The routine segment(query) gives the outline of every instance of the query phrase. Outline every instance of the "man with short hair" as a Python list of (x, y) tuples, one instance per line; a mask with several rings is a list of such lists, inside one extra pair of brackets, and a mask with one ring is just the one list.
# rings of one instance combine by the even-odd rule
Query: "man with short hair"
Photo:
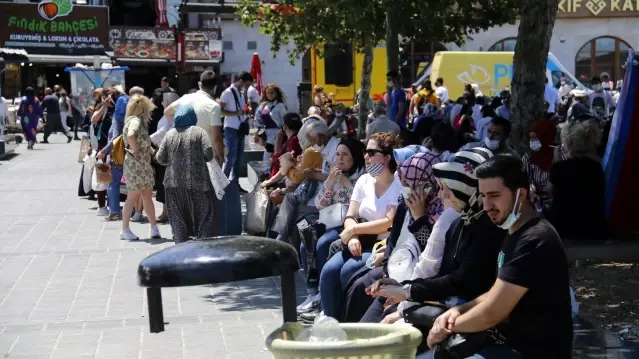
[(438, 98), (439, 99), (441, 104), (443, 105), (449, 99), (448, 90), (444, 85), (444, 81), (442, 77), (438, 77), (435, 83), (436, 91), (435, 89), (435, 94)]
[(200, 89), (194, 93), (185, 95), (165, 108), (164, 114), (172, 125), (173, 119), (176, 109), (181, 105), (190, 105), (194, 108), (197, 119), (197, 126), (205, 130), (208, 134), (215, 153), (214, 156), (219, 164), (222, 165), (224, 156), (224, 147), (222, 135), (222, 122), (221, 115), (222, 113), (220, 105), (214, 100), (213, 96), (217, 83), (216, 74), (212, 71), (208, 70), (201, 73), (198, 85)]
[(133, 86), (135, 87), (130, 88), (129, 92), (129, 96), (140, 95), (144, 96), (144, 89), (138, 86)]
[(389, 132), (397, 134), (401, 134), (401, 130), (398, 124), (390, 120), (386, 114), (386, 107), (382, 104), (377, 104), (374, 113), (375, 119), (367, 125), (366, 138), (369, 139), (374, 133), (383, 132)]
[(167, 77), (163, 77), (161, 80), (161, 88), (167, 90), (172, 91), (170, 92), (175, 92), (175, 90), (174, 89), (170, 87), (169, 78)]
[(511, 96), (509, 90), (505, 90), (500, 93), (500, 94), (502, 105), (497, 108), (496, 111), (497, 116), (510, 120), (510, 115), (509, 111), (510, 101)]
[(495, 328), (505, 340), (505, 344), (492, 344), (481, 349), (474, 358), (571, 358), (573, 333), (568, 261), (561, 239), (551, 224), (539, 216), (530, 200), (528, 178), (519, 158), (501, 155), (493, 157), (475, 170), (484, 209), (493, 223), (509, 232), (498, 258), (498, 277), (490, 290), (472, 301), (449, 310), (436, 319), (427, 339), (428, 346), (432, 348), (445, 340), (454, 333), (476, 333)]
[[(62, 124), (62, 120), (59, 99), (58, 97), (51, 88), (45, 88), (45, 95), (42, 104), (46, 112), (46, 121), (45, 125), (43, 143), (48, 143), (48, 139), (51, 133), (59, 131), (63, 132), (68, 138), (67, 144), (71, 142), (73, 138), (68, 133)], [(56, 85), (56, 86), (59, 90), (60, 86)]]
[(610, 115), (610, 110), (615, 107), (615, 103), (613, 98), (609, 91), (604, 91), (602, 84), (602, 80), (598, 77), (593, 77), (591, 83), (593, 92), (588, 93), (588, 102), (590, 106), (590, 111), (601, 121), (606, 120)]
[(250, 73), (246, 72), (241, 72), (235, 77), (235, 82), (222, 93), (220, 100), (220, 104), (224, 118), (224, 144), (227, 152), (223, 166), (223, 171), (230, 181), (239, 181), (238, 173), (244, 150), (244, 140), (248, 132), (247, 100), (242, 94), (243, 90), (247, 90), (252, 85), (253, 79)]
[(406, 128), (406, 119), (407, 113), (406, 98), (406, 94), (401, 86), (399, 74), (396, 70), (392, 70), (387, 73), (387, 87), (393, 88), (389, 98), (389, 112), (390, 120), (398, 124), (402, 128)]
[(500, 154), (505, 154), (519, 157), (517, 153), (511, 148), (506, 143), (511, 131), (511, 122), (501, 117), (493, 117), (486, 129), (486, 135), (482, 141), (469, 143), (462, 147), (462, 149), (469, 149), (477, 147), (482, 147), (491, 150), (495, 155)]

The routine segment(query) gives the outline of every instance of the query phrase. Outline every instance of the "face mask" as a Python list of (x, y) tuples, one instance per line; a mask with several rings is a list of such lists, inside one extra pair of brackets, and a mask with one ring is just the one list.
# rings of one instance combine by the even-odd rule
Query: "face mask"
[(377, 164), (367, 164), (366, 166), (366, 170), (372, 177), (376, 177), (380, 175), (382, 173), (386, 166), (384, 164), (380, 163), (375, 163)]
[(499, 148), (500, 144), (500, 140), (491, 140), (487, 137), (485, 137), (485, 141), (484, 141), (487, 148), (491, 150), (495, 150)]
[(562, 86), (567, 84), (566, 83), (565, 81), (561, 81), (561, 84)]
[(600, 84), (597, 84), (593, 85), (593, 90), (596, 91), (601, 91), (602, 89), (602, 85)]
[(312, 148), (318, 152), (322, 152), (325, 146), (323, 145), (319, 146), (321, 145), (313, 145)]
[(535, 152), (539, 151), (542, 147), (542, 145), (540, 141), (536, 140), (531, 140), (530, 142), (530, 146), (531, 150), (535, 151)]
[(404, 199), (408, 199), (409, 198), (410, 190), (411, 192), (411, 187), (407, 187), (406, 186), (402, 187), (402, 195)]
[(387, 81), (387, 87), (393, 87), (393, 85), (394, 85), (392, 81)]
[(516, 210), (519, 199), (520, 189), (518, 189), (516, 193), (516, 199), (515, 203), (513, 207), (513, 211), (511, 212), (506, 220), (499, 227), (505, 230), (509, 230), (517, 221), (520, 217), (521, 215), (520, 211), (521, 207), (521, 204), (519, 204), (519, 208)]

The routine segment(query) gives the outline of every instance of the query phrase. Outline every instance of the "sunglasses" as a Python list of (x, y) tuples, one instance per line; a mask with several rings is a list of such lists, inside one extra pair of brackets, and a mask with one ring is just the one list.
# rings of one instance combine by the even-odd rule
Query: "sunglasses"
[(375, 155), (375, 154), (379, 153), (383, 155), (387, 155), (386, 154), (384, 151), (376, 149), (366, 149), (364, 153), (370, 157), (374, 157)]

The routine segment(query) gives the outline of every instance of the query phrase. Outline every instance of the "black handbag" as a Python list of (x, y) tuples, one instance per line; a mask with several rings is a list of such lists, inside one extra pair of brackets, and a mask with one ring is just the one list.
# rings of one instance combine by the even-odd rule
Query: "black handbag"
[(454, 334), (438, 345), (434, 349), (434, 359), (461, 359), (466, 358), (478, 353), (483, 349), (492, 344), (496, 343), (495, 336), (492, 330), (489, 330), (477, 333), (458, 333)]

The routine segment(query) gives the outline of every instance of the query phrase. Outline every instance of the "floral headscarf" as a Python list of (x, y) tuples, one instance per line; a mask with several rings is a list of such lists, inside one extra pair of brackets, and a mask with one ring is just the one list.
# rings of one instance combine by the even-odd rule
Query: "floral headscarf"
[[(400, 176), (406, 184), (414, 189), (416, 186), (431, 187), (431, 190), (426, 199), (426, 214), (428, 215), (430, 224), (434, 224), (443, 210), (443, 206), (437, 195), (439, 188), (435, 179), (432, 167), (436, 164), (442, 162), (443, 158), (442, 154), (438, 154), (431, 152), (418, 153), (406, 160), (399, 166), (398, 171)], [(413, 224), (412, 213), (408, 224)], [(403, 195), (399, 198), (400, 203), (404, 201)]]

